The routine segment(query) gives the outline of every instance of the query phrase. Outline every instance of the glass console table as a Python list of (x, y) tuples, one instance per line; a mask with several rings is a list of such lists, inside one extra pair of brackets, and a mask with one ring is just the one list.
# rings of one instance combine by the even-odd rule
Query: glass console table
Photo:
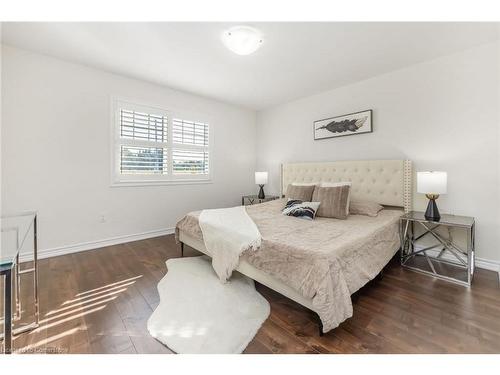
[[(4, 333), (0, 337), (3, 342), (3, 352), (7, 354), (12, 353), (12, 336), (37, 328), (39, 323), (38, 273), (37, 244), (37, 216), (36, 212), (27, 212), (21, 214), (1, 217), (1, 236), (0, 259), (0, 275), (5, 278), (4, 287), (4, 310), (3, 314), (4, 320)], [(15, 329), (13, 324), (14, 320), (21, 318), (21, 311), (20, 286), (21, 274), (33, 273), (34, 303), (34, 322)], [(23, 249), (31, 232), (33, 240), (33, 267), (22, 270), (20, 264), (19, 259), (20, 253)], [(15, 309), (11, 308), (15, 301)], [(12, 297), (14, 293), (15, 298)]]

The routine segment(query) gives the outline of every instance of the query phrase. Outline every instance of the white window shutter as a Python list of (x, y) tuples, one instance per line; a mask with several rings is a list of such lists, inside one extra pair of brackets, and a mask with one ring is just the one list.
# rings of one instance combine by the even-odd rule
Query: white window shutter
[(206, 123), (173, 118), (172, 135), (173, 146), (172, 157), (172, 171), (174, 175), (209, 175), (209, 124)]
[(168, 120), (166, 116), (158, 115), (151, 113), (142, 112), (120, 108), (120, 139), (127, 140), (125, 144), (120, 144), (120, 174), (145, 175), (160, 175), (168, 173), (168, 154), (167, 149), (163, 146), (167, 143), (168, 127)]
[(160, 184), (172, 182), (192, 183), (210, 181), (210, 136), (208, 123), (189, 119), (185, 119), (183, 115), (172, 116), (171, 112), (154, 107), (150, 107), (119, 100), (114, 101), (114, 159), (113, 166), (114, 184)]

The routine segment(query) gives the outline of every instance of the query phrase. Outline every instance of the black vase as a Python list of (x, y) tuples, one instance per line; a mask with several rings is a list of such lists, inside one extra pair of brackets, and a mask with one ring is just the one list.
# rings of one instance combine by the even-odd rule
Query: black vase
[(258, 196), (259, 199), (263, 199), (265, 198), (265, 194), (263, 188), (264, 185), (258, 185), (260, 186), (260, 190)]
[(424, 215), (425, 219), (431, 221), (439, 221), (441, 217), (438, 208), (436, 204), (436, 198), (429, 198), (428, 206)]

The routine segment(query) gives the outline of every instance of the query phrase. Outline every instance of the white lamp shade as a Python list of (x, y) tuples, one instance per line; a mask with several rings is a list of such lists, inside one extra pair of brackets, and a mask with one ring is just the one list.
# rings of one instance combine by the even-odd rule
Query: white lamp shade
[(417, 172), (417, 192), (427, 194), (447, 194), (447, 173), (440, 171), (425, 171), (423, 172)]
[(263, 185), (267, 184), (268, 180), (268, 172), (255, 172), (255, 184), (259, 185)]

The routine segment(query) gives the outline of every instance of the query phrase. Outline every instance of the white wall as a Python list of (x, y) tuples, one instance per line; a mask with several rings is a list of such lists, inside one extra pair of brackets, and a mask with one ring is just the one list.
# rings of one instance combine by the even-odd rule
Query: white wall
[[(500, 261), (500, 219), (498, 209), (500, 203), (498, 154), (499, 140), (499, 44), (493, 43), (410, 67), (317, 95), (305, 98), (260, 112), (257, 118), (257, 168), (270, 171), (269, 192), (279, 192), (279, 166), (280, 162), (305, 161), (317, 161), (407, 158), (413, 160), (416, 170), (443, 170), (448, 172), (448, 194), (439, 198), (438, 204), (442, 212), (475, 216), (477, 221), (477, 257)], [(374, 133), (317, 141), (313, 141), (312, 124), (314, 120), (373, 108)], [(415, 201), (417, 209), (425, 208), (425, 199), (418, 194)]]
[[(2, 59), (2, 188), (3, 214), (26, 210), (39, 211), (40, 248), (47, 249), (174, 227), (177, 220), (190, 210), (237, 205), (243, 194), (254, 191), (253, 176), (255, 165), (255, 112), (200, 97), (66, 62), (4, 45)], [(199, 185), (129, 187), (110, 187), (110, 95), (135, 98), (141, 102), (206, 114), (212, 118), (211, 129), (214, 135), (214, 147), (211, 162), (214, 183)], [(105, 213), (107, 221), (100, 223), (100, 215)]]
[[(272, 193), (279, 191), (279, 163), (289, 161), (319, 161), (361, 159), (408, 158), (414, 161), (416, 170), (441, 169), (449, 172), (449, 193), (438, 200), (441, 211), (475, 216), (477, 220), (477, 255), (482, 258), (500, 261), (500, 214), (500, 168), (499, 73), (500, 49), (498, 44), (489, 44), (276, 107), (257, 113), (257, 141), (255, 112), (207, 99), (10, 47), (2, 47), (2, 214), (33, 209), (39, 210), (41, 249), (49, 249), (132, 234), (172, 228), (178, 218), (190, 210), (239, 204), (241, 194), (254, 192), (253, 175), (256, 153), (258, 169), (270, 171), (270, 183), (265, 192)], [(110, 158), (110, 94), (207, 114), (214, 118), (213, 184), (110, 188)], [(372, 108), (375, 133), (318, 141), (312, 141), (312, 122), (317, 119)], [(416, 208), (422, 209), (426, 199), (416, 194)], [(105, 214), (108, 221), (100, 223), (100, 215)]]

